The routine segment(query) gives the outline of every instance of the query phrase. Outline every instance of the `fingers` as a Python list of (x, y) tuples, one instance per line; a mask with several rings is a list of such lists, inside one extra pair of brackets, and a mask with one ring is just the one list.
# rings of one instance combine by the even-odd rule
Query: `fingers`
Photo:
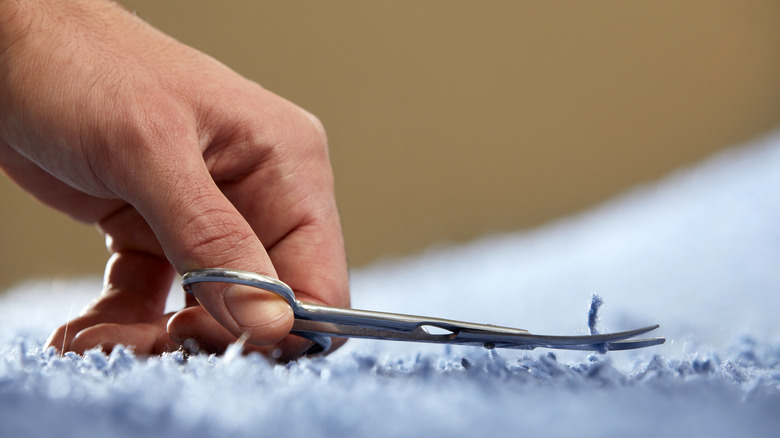
[[(243, 149), (239, 147), (218, 154), (207, 149), (205, 156), (219, 187), (244, 216), (265, 246), (279, 278), (292, 287), (299, 298), (334, 306), (349, 306), (349, 293), (346, 258), (342, 233), (335, 197), (333, 176), (329, 159), (327, 140), (324, 130), (316, 118), (293, 104), (266, 91), (263, 99), (279, 108), (273, 120), (283, 120), (286, 126), (270, 130), (274, 134), (263, 140), (276, 146), (239, 178), (235, 178), (222, 167), (226, 164), (240, 160), (232, 155)], [(242, 115), (237, 120), (248, 119), (251, 115)]]
[(168, 334), (166, 328), (170, 315), (163, 315), (155, 321), (147, 323), (127, 323), (103, 322), (106, 318), (96, 317), (75, 319), (55, 330), (46, 342), (45, 348), (52, 347), (61, 352), (71, 351), (80, 354), (94, 348), (99, 348), (108, 353), (119, 344), (131, 347), (135, 353), (140, 355), (159, 354), (174, 351), (179, 348), (179, 344), (171, 339)]
[[(73, 351), (71, 345), (74, 338), (83, 330), (105, 322), (107, 318), (101, 315), (93, 313), (89, 315), (76, 318), (61, 326), (51, 333), (45, 344), (45, 348), (53, 347), (56, 350), (62, 353), (69, 351)], [(99, 343), (92, 346), (98, 346)]]
[[(218, 331), (230, 333), (230, 338), (216, 349), (223, 349), (237, 338), (244, 336), (249, 344), (264, 346), (275, 344), (287, 336), (292, 327), (292, 311), (288, 303), (275, 294), (247, 286), (222, 283), (204, 283), (193, 286), (192, 292), (206, 311), (224, 328)], [(179, 327), (180, 319), (168, 325), (173, 333), (180, 332), (177, 338), (182, 339), (187, 336), (196, 337), (195, 331), (203, 332), (206, 337), (214, 328), (206, 318), (198, 318), (187, 326)]]
[[(164, 331), (167, 318), (161, 322), (167, 296), (174, 273), (167, 260), (158, 256), (136, 251), (125, 251), (114, 254), (107, 265), (103, 293), (78, 317), (54, 331), (45, 344), (61, 351), (81, 350), (103, 344), (112, 345), (142, 338), (138, 335), (124, 336), (121, 330), (107, 328), (106, 324), (120, 325), (139, 324), (139, 331), (146, 324), (156, 325)], [(100, 330), (90, 332), (88, 337), (83, 333), (102, 325)], [(147, 326), (142, 332), (148, 334), (149, 329)], [(78, 337), (82, 338), (77, 344), (73, 344)]]
[[(217, 164), (211, 166), (221, 189), (245, 217), (265, 246), (279, 278), (292, 287), (298, 300), (342, 307), (349, 306), (349, 290), (346, 258), (340, 222), (335, 200), (333, 176), (328, 156), (327, 138), (321, 125), (315, 117), (277, 96), (273, 96), (266, 99), (280, 99), (275, 103), (286, 110), (284, 117), (277, 114), (276, 120), (284, 120), (287, 125), (283, 136), (268, 141), (279, 146), (266, 156), (264, 162), (238, 180), (227, 178), (227, 182), (222, 182)], [(220, 159), (230, 158), (225, 154), (221, 154)]]
[[(198, 140), (162, 117), (156, 119), (161, 126), (145, 138), (145, 144), (156, 144), (156, 156), (178, 158), (147, 162), (142, 181), (134, 182), (135, 191), (126, 195), (153, 229), (167, 257), (180, 273), (199, 268), (226, 268), (250, 271), (281, 279), (291, 285), (301, 298), (333, 305), (348, 305), (346, 260), (333, 190), (333, 181), (324, 134), (311, 118), (289, 102), (262, 90), (253, 89), (252, 104), (212, 111), (233, 122), (230, 137), (209, 140), (218, 144), (201, 151)], [(292, 327), (292, 313), (286, 302), (275, 294), (246, 286), (211, 283), (193, 287), (193, 294), (212, 317), (236, 338), (246, 335), (248, 344), (268, 345), (280, 342)], [(260, 106), (270, 119), (261, 124), (251, 120), (253, 110)], [(154, 132), (166, 133), (156, 138)]]
[(154, 322), (163, 314), (171, 283), (175, 274), (169, 263), (164, 258), (144, 252), (136, 251), (121, 251), (114, 254), (109, 260), (104, 278), (103, 293), (91, 306), (86, 315), (98, 314), (110, 321), (119, 323)]
[[(218, 323), (201, 307), (195, 306), (181, 310), (172, 316), (168, 324), (168, 332), (171, 339), (181, 344), (193, 339), (200, 350), (210, 353), (219, 353), (224, 351), (229, 345), (238, 341), (236, 337)], [(308, 353), (315, 345), (312, 341), (291, 334), (280, 342), (273, 345), (260, 346), (248, 344), (243, 345), (245, 352), (258, 352), (280, 361), (287, 361)], [(335, 339), (331, 351), (344, 343), (343, 339)]]
[[(222, 193), (212, 179), (198, 149), (187, 149), (186, 144), (178, 147), (182, 152), (163, 156), (177, 156), (176, 160), (163, 160), (149, 163), (141, 181), (134, 181), (136, 191), (129, 196), (133, 204), (153, 230), (168, 260), (182, 273), (192, 269), (208, 267), (221, 267), (252, 271), (275, 277), (276, 273), (261, 242), (247, 221)], [(247, 287), (222, 284), (211, 284), (196, 288), (192, 291), (201, 305), (224, 327), (236, 337), (248, 334), (248, 342), (259, 345), (273, 344), (286, 336), (292, 325), (292, 313), (286, 302), (274, 294)]]
[[(215, 178), (222, 183), (221, 187), (216, 184), (200, 154), (187, 134), (169, 135), (177, 129), (159, 129), (167, 135), (146, 137), (146, 145), (156, 143), (160, 149), (149, 155), (162, 159), (146, 161), (134, 167), (145, 169), (141, 172), (114, 171), (108, 185), (115, 186), (119, 180), (124, 183), (122, 196), (135, 208), (122, 208), (99, 223), (110, 239), (110, 249), (121, 254), (147, 253), (170, 261), (179, 272), (205, 267), (221, 267), (251, 271), (287, 280), (303, 300), (343, 306), (348, 304), (346, 264), (326, 146), (309, 118), (304, 117), (308, 128), (293, 130), (304, 135), (297, 139), (295, 153), (258, 153), (259, 146), (236, 149), (249, 152), (243, 161), (252, 161), (248, 175), (245, 168), (238, 169), (238, 175), (216, 172)], [(261, 346), (277, 344), (285, 349), (283, 356), (300, 354), (308, 347), (306, 341), (282, 341), (292, 328), (292, 313), (286, 302), (274, 294), (249, 287), (214, 283), (200, 285), (192, 290), (199, 302), (230, 335), (221, 339), (215, 349), (222, 348), (245, 334), (248, 343)], [(123, 276), (120, 263), (110, 268), (114, 301), (133, 299), (132, 288), (154, 289), (157, 298), (164, 296), (162, 285), (145, 287), (132, 272)], [(181, 332), (210, 330), (207, 320), (202, 318), (181, 328)], [(102, 301), (101, 307), (93, 310), (111, 314), (117, 306)], [(268, 246), (274, 260), (283, 273), (279, 274), (270, 260), (263, 243)], [(90, 325), (110, 321), (106, 320), (90, 320)], [(168, 326), (176, 332), (177, 321)], [(68, 344), (71, 340), (61, 335), (63, 343)], [(182, 144), (166, 144), (173, 140)], [(115, 333), (104, 330), (96, 333)]]
[(174, 351), (179, 348), (179, 344), (170, 339), (166, 331), (166, 327), (169, 315), (165, 315), (153, 323), (137, 323), (129, 324), (105, 323), (92, 326), (78, 332), (70, 343), (69, 350), (81, 354), (90, 349), (99, 347), (105, 352), (109, 352), (118, 345), (131, 346), (135, 354), (142, 355), (160, 354)]
[(151, 322), (138, 322), (120, 323), (102, 313), (94, 312), (87, 316), (77, 318), (60, 327), (52, 333), (45, 344), (45, 348), (52, 347), (61, 352), (71, 351), (81, 354), (90, 349), (99, 347), (108, 353), (117, 345), (131, 346), (136, 354), (158, 354), (176, 350), (180, 345), (171, 339), (168, 334), (166, 328), (170, 315), (164, 315)]
[[(176, 313), (169, 321), (168, 328), (169, 336), (175, 341), (187, 345), (192, 349), (194, 344), (196, 351), (203, 351), (209, 353), (221, 353), (231, 344), (239, 341), (236, 337), (216, 321), (202, 307), (197, 306), (184, 309)], [(243, 346), (245, 352), (258, 352), (278, 360), (290, 360), (304, 353), (308, 347), (308, 342), (299, 342), (300, 345), (293, 345), (298, 338), (290, 336), (279, 344), (260, 346), (247, 343)], [(242, 341), (248, 341), (245, 337)]]

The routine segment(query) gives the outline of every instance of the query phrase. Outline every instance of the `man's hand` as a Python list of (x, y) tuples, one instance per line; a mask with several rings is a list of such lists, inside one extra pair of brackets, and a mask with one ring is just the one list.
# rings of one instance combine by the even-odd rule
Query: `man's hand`
[(311, 342), (288, 334), (293, 316), (286, 302), (271, 293), (239, 285), (200, 284), (193, 290), (200, 306), (190, 300), (188, 307), (171, 316), (162, 313), (175, 274), (198, 268), (219, 267), (251, 271), (279, 278), (291, 286), (300, 300), (345, 307), (349, 301), (347, 270), (324, 129), (314, 116), (240, 76), (213, 59), (162, 34), (112, 3), (86, 0), (0, 1), (0, 164), (9, 177), (41, 201), (81, 221), (99, 224), (112, 255), (106, 269), (104, 293), (78, 317), (52, 334), (47, 345), (78, 352), (100, 345), (107, 349), (116, 344), (134, 345), (137, 353), (156, 353), (175, 348), (186, 339), (194, 339), (207, 351), (220, 351), (244, 333), (252, 349), (288, 359), (306, 352)]

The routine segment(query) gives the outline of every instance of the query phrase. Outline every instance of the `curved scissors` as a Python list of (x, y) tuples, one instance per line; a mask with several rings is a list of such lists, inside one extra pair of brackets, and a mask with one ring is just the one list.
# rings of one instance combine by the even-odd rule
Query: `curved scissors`
[(293, 290), (282, 281), (263, 275), (250, 272), (218, 268), (189, 271), (182, 276), (182, 284), (186, 292), (192, 294), (191, 285), (200, 282), (219, 282), (246, 285), (275, 293), (285, 299), (291, 307), (295, 318), (291, 333), (312, 340), (325, 352), (331, 348), (331, 337), (346, 337), (480, 346), (490, 349), (494, 348), (533, 349), (539, 347), (559, 349), (604, 351), (613, 350), (629, 350), (663, 344), (666, 338), (661, 337), (638, 339), (630, 339), (660, 327), (655, 325), (627, 331), (606, 334), (571, 336), (536, 335), (522, 329), (428, 317), (326, 306), (301, 302), (296, 299)]

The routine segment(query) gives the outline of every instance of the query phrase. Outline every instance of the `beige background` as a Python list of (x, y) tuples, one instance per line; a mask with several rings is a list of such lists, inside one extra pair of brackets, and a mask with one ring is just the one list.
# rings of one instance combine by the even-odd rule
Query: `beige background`
[[(126, 0), (125, 4), (151, 23), (320, 116), (327, 128), (350, 261), (355, 267), (380, 257), (406, 254), (437, 242), (460, 242), (486, 233), (526, 228), (585, 208), (637, 184), (657, 178), (678, 166), (692, 163), (716, 150), (748, 139), (779, 125), (780, 110), (780, 2), (772, 1), (353, 1), (196, 1)], [(0, 288), (32, 276), (58, 277), (100, 272), (107, 255), (96, 231), (38, 205), (5, 179), (0, 177), (0, 255)]]

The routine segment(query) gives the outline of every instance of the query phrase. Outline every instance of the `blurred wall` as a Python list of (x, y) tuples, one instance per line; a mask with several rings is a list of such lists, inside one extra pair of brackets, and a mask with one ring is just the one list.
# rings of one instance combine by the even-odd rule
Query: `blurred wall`
[[(763, 133), (780, 124), (780, 1), (553, 1), (241, 1), (125, 0), (125, 5), (160, 29), (217, 58), (234, 69), (318, 115), (327, 128), (350, 261), (354, 267), (384, 256), (402, 255), (435, 243), (464, 241), (486, 233), (527, 228), (588, 207), (637, 184), (660, 177), (675, 167), (692, 163), (713, 152)], [(100, 272), (107, 256), (96, 230), (41, 207), (0, 177), (0, 242), (1, 246), (0, 286), (4, 287), (30, 276), (61, 276)]]

